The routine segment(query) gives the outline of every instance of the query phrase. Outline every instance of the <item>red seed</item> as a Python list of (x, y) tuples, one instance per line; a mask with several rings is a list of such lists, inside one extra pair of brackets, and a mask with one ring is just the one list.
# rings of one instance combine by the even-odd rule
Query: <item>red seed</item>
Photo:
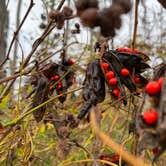
[(53, 88), (52, 84), (50, 87), (49, 85), (49, 89), (52, 90)]
[(109, 64), (104, 62), (102, 64), (102, 68), (105, 70), (107, 70), (109, 66)]
[(146, 124), (151, 125), (155, 124), (156, 123), (158, 118), (158, 114), (156, 110), (149, 110), (145, 112), (143, 116), (143, 118), (146, 123)]
[(60, 81), (57, 85), (57, 87), (56, 87), (58, 90), (62, 88), (62, 83)]
[(115, 155), (109, 159), (111, 160), (109, 161), (113, 162), (113, 163), (118, 161), (119, 160), (119, 156), (117, 155)]
[(155, 154), (159, 153), (159, 148), (157, 147), (152, 149), (153, 154)]
[(108, 158), (106, 157), (102, 157), (101, 160), (109, 161), (108, 160)]
[(115, 75), (113, 71), (109, 71), (109, 72), (105, 74), (106, 78), (109, 79), (113, 78)]
[(50, 80), (53, 81), (54, 80), (54, 76), (52, 76)]
[(124, 52), (124, 48), (123, 47), (119, 47), (121, 48), (118, 48), (119, 53), (120, 52)]
[(120, 90), (118, 89), (114, 89), (113, 92), (114, 96), (118, 98), (119, 100), (120, 96)]
[(54, 75), (54, 80), (58, 80), (59, 78), (59, 76), (58, 75)]
[(133, 53), (138, 54), (139, 52), (139, 50), (138, 49), (134, 49)]
[(132, 53), (132, 49), (127, 47), (126, 49), (125, 47), (125, 52), (130, 53)]
[(161, 90), (162, 84), (163, 86), (164, 77), (160, 77), (158, 81), (160, 88)]
[(159, 83), (155, 81), (152, 81), (148, 83), (145, 88), (146, 92), (150, 95), (157, 95), (160, 91), (161, 90), (160, 87)]
[(109, 85), (113, 86), (117, 84), (117, 82), (118, 82), (116, 78), (111, 78), (109, 81)]
[(139, 77), (135, 76), (134, 78), (134, 82), (137, 84), (139, 84), (141, 81)]
[(121, 71), (121, 75), (124, 76), (129, 76), (130, 73), (128, 69), (124, 68), (122, 68)]
[(74, 59), (71, 58), (68, 60), (71, 65), (75, 64), (75, 63)]

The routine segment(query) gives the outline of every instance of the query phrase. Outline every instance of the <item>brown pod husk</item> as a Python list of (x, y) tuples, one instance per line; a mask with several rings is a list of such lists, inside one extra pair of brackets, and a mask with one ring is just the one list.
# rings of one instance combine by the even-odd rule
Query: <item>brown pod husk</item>
[(64, 17), (68, 17), (72, 16), (73, 12), (73, 11), (70, 7), (64, 6), (62, 10), (62, 15), (63, 13)]
[(89, 8), (94, 8), (98, 9), (98, 1), (96, 0), (78, 0), (78, 2), (77, 0), (75, 4), (77, 11), (77, 15), (80, 16), (84, 10), (88, 9)]
[(113, 7), (114, 5), (118, 5), (122, 8), (121, 12), (122, 10), (122, 13), (128, 13), (131, 9), (132, 5), (131, 7), (131, 1), (129, 0), (113, 0)]
[[(37, 86), (35, 94), (33, 98), (33, 107), (35, 107), (41, 104), (48, 99), (48, 85), (46, 77), (43, 74), (39, 81)], [(43, 106), (41, 107), (35, 111), (33, 113), (34, 117), (37, 122), (40, 122), (42, 120), (45, 113), (46, 106)]]
[(98, 22), (98, 10), (95, 8), (89, 8), (85, 10), (84, 11), (81, 15), (80, 18), (83, 25), (91, 28), (95, 28), (94, 27), (99, 25)]

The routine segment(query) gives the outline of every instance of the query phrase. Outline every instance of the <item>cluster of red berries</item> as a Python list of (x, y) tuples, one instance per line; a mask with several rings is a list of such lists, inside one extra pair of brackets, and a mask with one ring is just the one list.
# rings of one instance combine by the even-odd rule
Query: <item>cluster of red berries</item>
[[(120, 47), (116, 50), (122, 53), (136, 54), (139, 54), (139, 50), (137, 49), (132, 50), (131, 48), (127, 47)], [(140, 76), (139, 78), (136, 74), (133, 79), (133, 80), (135, 83), (136, 84), (140, 84), (141, 82)]]
[(126, 47), (121, 47), (117, 49), (119, 52), (123, 52), (130, 53), (138, 54), (139, 53), (138, 49), (131, 50), (133, 49)]
[[(107, 80), (109, 85), (114, 87), (113, 93), (115, 97), (117, 97), (119, 100), (120, 96), (120, 90), (116, 87), (118, 83), (118, 81), (116, 77), (115, 78), (115, 73), (111, 70), (109, 70), (109, 64), (105, 62), (103, 62), (102, 65), (102, 67), (105, 72), (105, 76)], [(124, 68), (122, 68), (120, 72), (121, 76), (126, 77), (130, 75), (130, 73), (128, 69)]]
[[(62, 83), (60, 80), (56, 85), (55, 82), (57, 82), (60, 78), (61, 77), (57, 74), (54, 75), (50, 78), (47, 79), (52, 83), (50, 83), (51, 85), (49, 87), (50, 90), (54, 90), (54, 89), (58, 90), (62, 90)], [(72, 65), (76, 62), (71, 58), (69, 59), (68, 60), (69, 64)]]
[[(62, 83), (60, 82), (58, 82), (57, 86), (51, 85), (49, 87), (50, 90), (54, 90), (56, 88), (57, 89), (61, 89), (62, 87)], [(55, 74), (57, 75), (53, 75), (49, 80), (53, 82), (55, 81), (55, 82), (59, 80), (60, 76), (59, 78), (59, 75)]]
[[(164, 77), (160, 77), (157, 81), (152, 81), (147, 84), (145, 88), (146, 93), (150, 95), (151, 96), (155, 96), (159, 94), (160, 94), (161, 88), (163, 83)], [(143, 114), (143, 118), (146, 124), (151, 125), (153, 125), (157, 123), (158, 117), (158, 112), (156, 110), (152, 109), (151, 109), (147, 111)]]

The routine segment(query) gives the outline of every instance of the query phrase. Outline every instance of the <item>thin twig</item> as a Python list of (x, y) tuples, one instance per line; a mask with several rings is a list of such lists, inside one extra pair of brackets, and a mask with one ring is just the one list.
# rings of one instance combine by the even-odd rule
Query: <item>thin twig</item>
[[(44, 63), (44, 62), (52, 57), (63, 50), (64, 49), (65, 49), (70, 46), (74, 44), (77, 44), (79, 42), (75, 41), (77, 42), (73, 42), (69, 44), (66, 46), (64, 47), (66, 48), (62, 48), (56, 51), (38, 63), (40, 64)], [(1, 84), (8, 81), (15, 79), (20, 76), (20, 72), (15, 73), (14, 75), (4, 78), (0, 79), (0, 84)], [(22, 71), (21, 75), (26, 75), (30, 73), (35, 67), (33, 67), (27, 70)]]
[(81, 87), (74, 89), (68, 92), (62, 93), (64, 94), (57, 95), (51, 98), (39, 105), (33, 108), (24, 114), (17, 118), (7, 123), (3, 126), (5, 128), (9, 126), (13, 126), (20, 122), (22, 120), (30, 114), (37, 110), (38, 109), (49, 103), (63, 95), (68, 95), (66, 94), (72, 93), (81, 89), (83, 88)]
[(23, 25), (25, 21), (31, 10), (34, 5), (34, 4), (33, 0), (31, 0), (30, 3), (30, 4), (25, 14), (25, 15), (22, 20), (16, 31), (15, 31), (11, 42), (8, 50), (6, 58), (4, 60), (0, 65), (0, 67), (4, 65), (9, 58), (10, 53), (15, 40), (16, 40), (17, 37), (19, 32)]
[(137, 26), (138, 24), (138, 10), (139, 0), (135, 0), (135, 12), (134, 25), (133, 39), (132, 44), (132, 49), (134, 50), (136, 42)]

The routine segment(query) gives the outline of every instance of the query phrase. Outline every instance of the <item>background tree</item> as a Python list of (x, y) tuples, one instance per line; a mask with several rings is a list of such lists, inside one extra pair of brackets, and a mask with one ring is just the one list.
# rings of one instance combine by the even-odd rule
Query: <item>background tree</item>
[[(8, 21), (8, 12), (6, 6), (6, 0), (1, 0), (0, 3), (0, 17), (1, 15), (0, 20), (0, 60), (1, 62), (4, 58), (6, 53), (7, 37)], [(2, 73), (1, 75), (0, 77), (2, 77)]]

